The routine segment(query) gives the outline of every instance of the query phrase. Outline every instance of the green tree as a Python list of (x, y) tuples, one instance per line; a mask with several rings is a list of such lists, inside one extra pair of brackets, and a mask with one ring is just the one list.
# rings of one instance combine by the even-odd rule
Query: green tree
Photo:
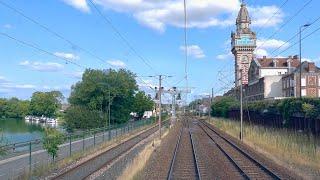
[(5, 115), (5, 111), (7, 103), (7, 100), (2, 98), (0, 98), (0, 118), (4, 117)]
[[(73, 85), (71, 89), (71, 94), (68, 100), (71, 106), (80, 106), (92, 112), (98, 114), (94, 116), (101, 114), (107, 119), (108, 107), (110, 102), (111, 108), (111, 123), (122, 123), (128, 121), (130, 117), (130, 113), (133, 109), (134, 97), (135, 92), (138, 90), (135, 79), (135, 75), (131, 72), (127, 70), (123, 69), (117, 70), (110, 69), (106, 70), (101, 70), (87, 69), (82, 76), (82, 80)], [(89, 118), (86, 124), (93, 125), (97, 127), (105, 126), (105, 123), (97, 124), (95, 122), (91, 123)], [(67, 118), (74, 118), (71, 116), (66, 116), (66, 123), (78, 121), (76, 119), (72, 120)], [(70, 127), (74, 127), (71, 124)]]
[(13, 118), (21, 118), (28, 114), (29, 105), (29, 101), (22, 101), (16, 98), (12, 98), (8, 100), (3, 104), (5, 104), (3, 109), (4, 111), (3, 115), (6, 117)]
[(49, 117), (54, 117), (61, 106), (62, 100), (63, 100), (63, 96), (61, 92), (57, 91), (53, 91), (49, 92), (36, 92), (32, 94), (30, 105), (30, 112), (32, 115), (41, 116), (43, 115)]
[(63, 143), (64, 135), (60, 132), (57, 130), (53, 128), (45, 128), (43, 140), (43, 146), (46, 151), (52, 156), (53, 162), (56, 156), (57, 158), (57, 153), (59, 149), (59, 145)]
[(135, 95), (134, 102), (134, 113), (135, 111), (140, 119), (143, 115), (145, 111), (149, 111), (153, 109), (154, 103), (150, 97), (145, 94), (145, 92), (141, 91), (140, 91)]

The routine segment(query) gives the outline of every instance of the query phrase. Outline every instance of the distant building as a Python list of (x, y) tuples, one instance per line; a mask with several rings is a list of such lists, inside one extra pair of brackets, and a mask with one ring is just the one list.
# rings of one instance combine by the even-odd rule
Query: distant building
[(255, 59), (251, 62), (248, 74), (249, 78), (249, 85), (256, 82), (257, 80), (258, 82), (260, 78), (267, 76), (283, 75), (288, 74), (295, 70), (299, 65), (299, 61), (298, 56), (291, 56), (284, 58), (268, 58), (265, 56), (261, 57), (263, 58), (257, 58)]
[[(301, 93), (302, 97), (320, 97), (320, 68), (316, 67), (316, 66), (314, 62), (308, 62), (306, 61), (302, 63), (301, 83), (302, 87)], [(283, 76), (282, 78), (282, 82), (283, 96), (286, 97), (300, 97), (300, 66), (299, 66), (291, 73)]]
[(299, 61), (298, 56), (290, 56), (286, 58), (268, 58), (264, 56), (263, 58), (257, 58), (252, 61), (250, 65), (249, 72), (248, 77), (249, 75), (249, 81), (248, 86), (244, 86), (245, 92), (245, 98), (249, 101), (254, 101), (268, 99), (278, 99), (283, 98), (282, 76), (290, 73), (295, 70), (299, 65)]

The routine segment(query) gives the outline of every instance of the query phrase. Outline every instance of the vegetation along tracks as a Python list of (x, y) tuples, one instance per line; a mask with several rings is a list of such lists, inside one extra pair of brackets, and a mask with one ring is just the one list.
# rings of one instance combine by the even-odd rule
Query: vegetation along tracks
[(137, 144), (154, 133), (158, 130), (158, 125), (157, 125), (121, 143), (109, 149), (104, 152), (97, 155), (65, 171), (52, 178), (53, 179), (84, 179), (94, 173), (98, 170), (112, 163), (114, 160), (127, 152)]
[(281, 179), (277, 174), (273, 172), (253, 158), (252, 156), (247, 153), (235, 144), (220, 134), (214, 129), (204, 122), (198, 121), (199, 123), (198, 124), (200, 127), (207, 135), (217, 146), (239, 171), (243, 176), (246, 179)]

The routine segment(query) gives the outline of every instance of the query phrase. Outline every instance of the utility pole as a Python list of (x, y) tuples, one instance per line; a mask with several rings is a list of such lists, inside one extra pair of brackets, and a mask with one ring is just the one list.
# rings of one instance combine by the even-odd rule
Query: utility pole
[(162, 75), (159, 75), (159, 88), (158, 92), (159, 98), (159, 136), (161, 140), (161, 119), (162, 107), (161, 103), (162, 104), (161, 100), (162, 86), (161, 87), (162, 79)]
[(211, 97), (210, 101), (209, 114), (209, 118), (211, 119), (212, 106), (213, 102), (214, 94), (214, 90), (212, 87), (211, 92)]
[(243, 72), (241, 68), (240, 75), (240, 79), (241, 77), (240, 82), (240, 139), (242, 142), (243, 138), (243, 78), (242, 80)]
[(109, 115), (108, 119), (109, 123), (109, 127), (110, 127), (111, 119), (110, 120), (111, 116), (111, 100), (110, 89), (109, 91), (109, 97), (108, 110), (108, 117)]
[(301, 99), (302, 97), (302, 79), (301, 81), (302, 77), (301, 78), (302, 70), (302, 56), (301, 58), (302, 54), (302, 38), (301, 36), (302, 32), (302, 28), (307, 27), (308, 27), (312, 24), (305, 24), (301, 26), (300, 25), (299, 32), (299, 53), (300, 67), (300, 71), (299, 75), (300, 77), (299, 76), (300, 80), (300, 87), (299, 94)]

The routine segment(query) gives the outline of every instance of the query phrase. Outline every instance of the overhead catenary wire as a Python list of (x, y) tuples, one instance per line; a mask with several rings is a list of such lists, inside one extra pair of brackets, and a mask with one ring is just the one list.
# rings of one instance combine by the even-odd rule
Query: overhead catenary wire
[(263, 46), (266, 42), (270, 40), (277, 34), (288, 24), (297, 16), (314, 0), (310, 0), (304, 4), (300, 9), (293, 14), (293, 16), (292, 16), (285, 22), (272, 34), (266, 39), (262, 42), (263, 43), (256, 48), (257, 49), (261, 48), (259, 47), (263, 47)]
[(73, 47), (78, 49), (86, 53), (95, 58), (103, 63), (106, 63), (106, 61), (102, 58), (98, 56), (90, 51), (78, 45), (65, 37), (59, 33), (49, 28), (48, 26), (44, 25), (38, 21), (26, 15), (26, 14), (12, 6), (7, 3), (4, 2), (0, 0), (0, 4), (9, 9), (13, 11), (24, 18), (40, 27), (51, 34), (64, 41)]
[(109, 18), (100, 11), (100, 10), (92, 0), (88, 0), (88, 1), (100, 16), (111, 28), (115, 33), (123, 42), (142, 62), (148, 67), (152, 70), (156, 72), (156, 70), (150, 65), (149, 61), (140, 54), (131, 44), (125, 37), (113, 24)]
[(2, 32), (0, 32), (0, 36), (1, 35), (17, 42), (18, 43), (23, 44), (21, 45), (27, 46), (31, 48), (35, 49), (46, 54), (53, 56), (64, 61), (67, 61), (69, 63), (79, 67), (85, 69), (85, 67), (75, 62), (63, 57), (55, 55), (55, 54), (49, 51), (43, 49), (37, 46), (22, 40), (20, 40), (14, 37)]
[[(302, 41), (307, 38), (309, 37), (320, 30), (320, 27), (317, 28), (310, 33), (305, 36), (302, 38), (301, 37), (301, 41)], [(295, 43), (283, 50), (275, 56), (278, 56), (284, 52), (288, 50), (300, 42), (298, 41), (295, 42)]]
[[(283, 43), (278, 47), (271, 52), (271, 56), (272, 55), (277, 51), (290, 42), (294, 39), (299, 35), (299, 32), (297, 32), (297, 33), (293, 35), (293, 36)], [(314, 21), (310, 23), (310, 27), (311, 26), (316, 23), (316, 22), (320, 20), (320, 15), (319, 17), (314, 20)], [(302, 29), (301, 32), (305, 31), (307, 29)]]
[(286, 5), (289, 0), (285, 0), (281, 5), (278, 10), (274, 13), (273, 12), (272, 16), (270, 16), (264, 24), (257, 30), (256, 31), (257, 36), (260, 32), (263, 26), (264, 27), (268, 22), (269, 24), (270, 20), (272, 20), (275, 16), (279, 14), (282, 8)]

